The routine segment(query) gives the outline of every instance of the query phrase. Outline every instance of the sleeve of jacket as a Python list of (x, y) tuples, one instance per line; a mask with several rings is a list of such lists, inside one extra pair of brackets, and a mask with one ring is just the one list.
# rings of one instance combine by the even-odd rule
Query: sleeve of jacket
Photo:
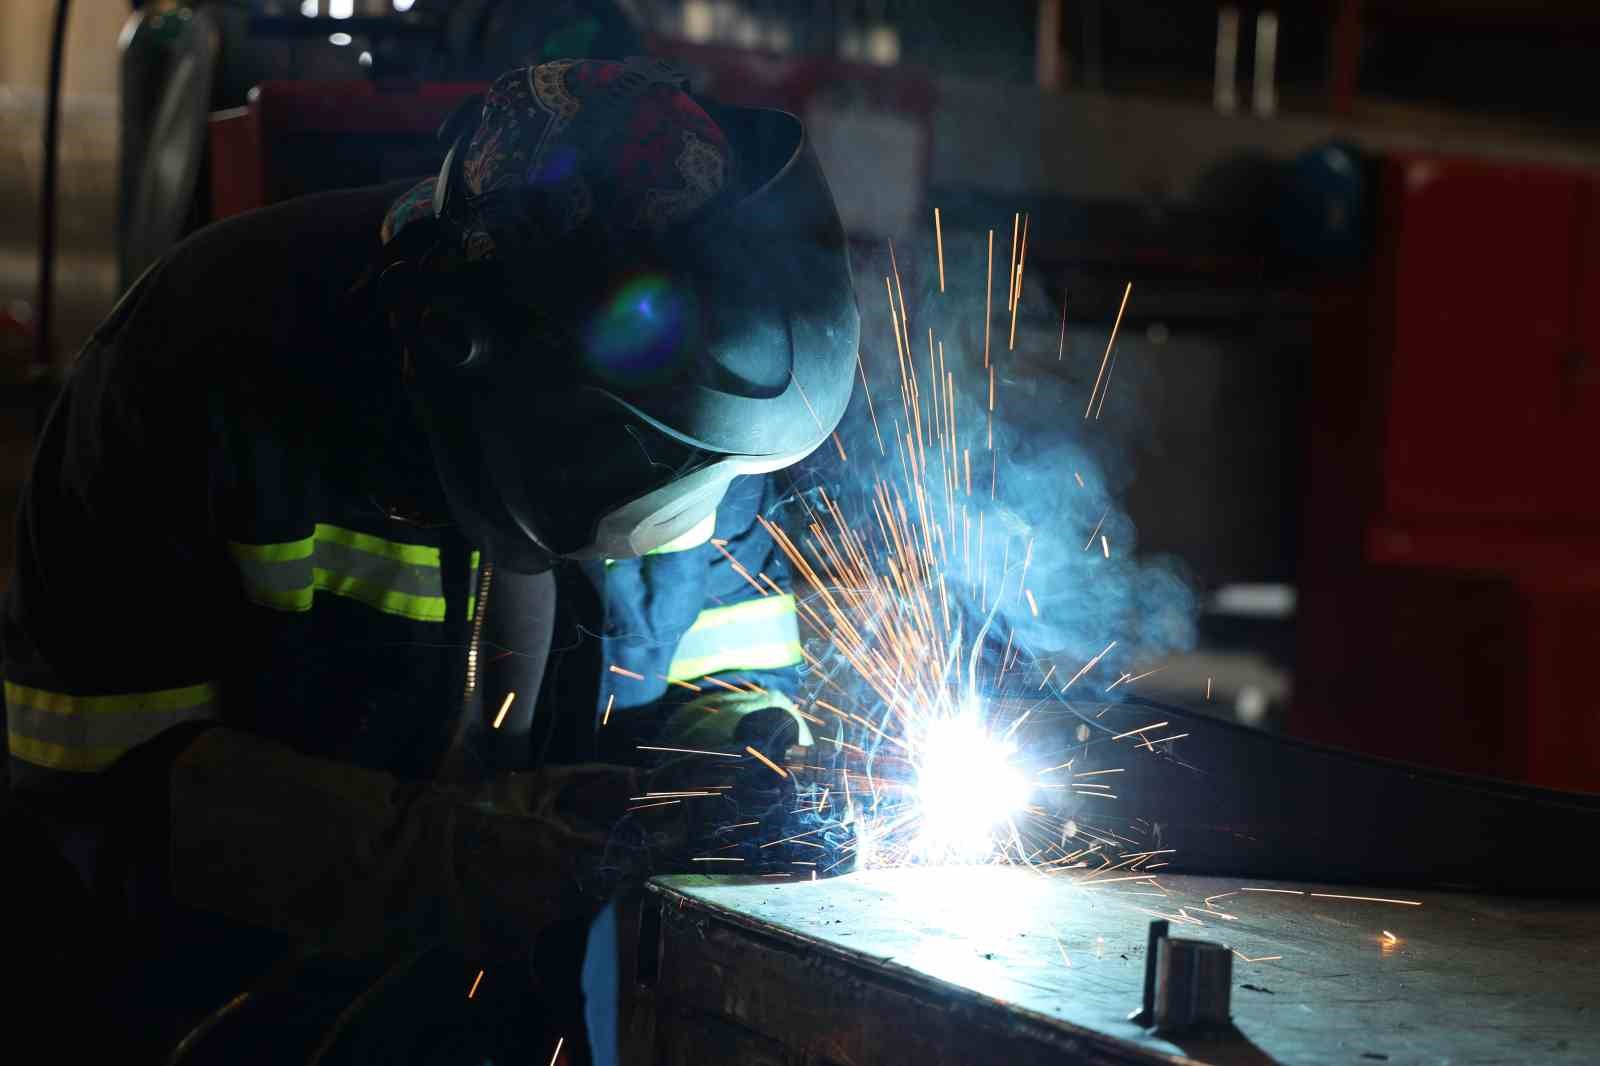
[(745, 479), (732, 486), (720, 512), (708, 562), (705, 603), (693, 625), (679, 642), (668, 673), (672, 680), (698, 686), (698, 694), (679, 688), (684, 704), (670, 719), (669, 732), (677, 743), (720, 744), (751, 742), (748, 728), (757, 713), (781, 709), (796, 723), (800, 744), (811, 743), (806, 717), (792, 702), (798, 692), (803, 658), (794, 585), (788, 563), (761, 521), (776, 509), (780, 493), (771, 475)]
[[(68, 803), (105, 790), (107, 781), (143, 782), (164, 792), (164, 766), (149, 775), (137, 773), (139, 751), (170, 730), (215, 718), (220, 703), (217, 666), (230, 649), (221, 606), (233, 583), (206, 544), (209, 475), (205, 386), (181, 372), (179, 325), (147, 311), (158, 282), (149, 274), (123, 300), (81, 353), (39, 439), (16, 517), (16, 558), (3, 605), (4, 685), (10, 777), (18, 793)], [(157, 765), (171, 758), (165, 743), (148, 749)]]

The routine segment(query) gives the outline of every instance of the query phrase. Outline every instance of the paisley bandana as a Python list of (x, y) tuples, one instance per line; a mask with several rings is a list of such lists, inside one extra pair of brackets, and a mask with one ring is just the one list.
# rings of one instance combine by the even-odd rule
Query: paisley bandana
[[(479, 126), (466, 147), (460, 170), (466, 205), (460, 255), (471, 262), (524, 255), (589, 229), (613, 239), (658, 232), (703, 208), (730, 182), (731, 152), (722, 130), (688, 95), (668, 83), (656, 83), (628, 96), (610, 90), (630, 69), (623, 63), (586, 60), (560, 60), (512, 70), (495, 80), (485, 99)], [(386, 244), (411, 221), (432, 215), (436, 179), (427, 179), (394, 201), (380, 232)]]

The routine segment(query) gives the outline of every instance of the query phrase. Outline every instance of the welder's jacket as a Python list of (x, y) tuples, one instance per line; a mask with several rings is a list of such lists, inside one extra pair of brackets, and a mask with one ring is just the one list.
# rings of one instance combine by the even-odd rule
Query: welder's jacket
[[(386, 328), (356, 282), (377, 258), (379, 223), (396, 189), (355, 190), (305, 198), (211, 226), (173, 251), (137, 284), (84, 348), (39, 443), (17, 522), (17, 556), (4, 611), (5, 702), (12, 785), (22, 794), (89, 797), (87, 811), (160, 799), (97, 791), (97, 783), (122, 778), (160, 791), (173, 746), (160, 740), (196, 721), (216, 720), (307, 753), (416, 780), (432, 773), (469, 697), (469, 660), (490, 719), (502, 692), (518, 691), (517, 656), (502, 658), (474, 642), (485, 570), (492, 566), (449, 522), (425, 441), (414, 427)], [(800, 658), (792, 597), (753, 588), (722, 555), (781, 584), (786, 576), (755, 516), (773, 503), (765, 478), (736, 482), (710, 528), (649, 558), (564, 568), (549, 666), (532, 731), (479, 770), (524, 768), (546, 754), (578, 759), (593, 752), (597, 730), (655, 715), (706, 674), (780, 691)]]

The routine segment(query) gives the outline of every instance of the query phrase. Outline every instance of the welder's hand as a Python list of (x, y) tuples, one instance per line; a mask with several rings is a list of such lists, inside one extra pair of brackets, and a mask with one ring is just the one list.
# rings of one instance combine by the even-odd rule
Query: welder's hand
[(734, 783), (710, 796), (685, 794), (661, 810), (677, 812), (681, 849), (657, 848), (655, 872), (712, 872), (749, 874), (786, 873), (802, 876), (813, 872), (820, 876), (848, 872), (853, 866), (855, 839), (853, 829), (839, 820), (837, 807), (825, 807), (824, 791), (815, 786), (798, 787), (793, 776), (778, 778), (766, 764), (750, 758), (724, 768)]
[(819, 878), (849, 873), (856, 867), (857, 841), (853, 825), (841, 821), (843, 813), (830, 799), (831, 793), (814, 785), (798, 792), (794, 806), (787, 812), (782, 835), (774, 838), (781, 843), (766, 843), (755, 852), (765, 872), (813, 873)]
[(742, 748), (752, 747), (774, 761), (781, 764), (791, 748), (811, 745), (809, 730), (801, 732), (806, 723), (799, 717), (791, 705), (774, 705), (741, 715), (733, 732), (734, 742)]
[[(764, 760), (748, 753), (741, 756), (692, 755), (675, 757), (654, 769), (647, 778), (647, 793), (623, 825), (617, 839), (631, 839), (639, 849), (648, 835), (654, 872), (789, 873), (800, 877), (813, 872), (820, 876), (850, 871), (855, 843), (852, 829), (838, 820), (843, 811), (828, 802), (826, 790), (816, 785), (800, 785), (795, 775), (799, 769), (779, 759)], [(653, 836), (644, 829), (646, 817), (655, 831)]]
[(734, 692), (719, 690), (704, 695), (675, 709), (661, 733), (661, 743), (687, 748), (739, 752), (749, 745), (780, 761), (787, 749), (794, 746), (808, 747), (813, 743), (809, 727), (804, 717), (786, 695), (778, 691)]
[(657, 862), (677, 868), (686, 854), (698, 853), (719, 827), (739, 820), (741, 784), (749, 775), (750, 756), (679, 755), (668, 758), (646, 773), (646, 789), (631, 816), (639, 824), (651, 826), (658, 837)]

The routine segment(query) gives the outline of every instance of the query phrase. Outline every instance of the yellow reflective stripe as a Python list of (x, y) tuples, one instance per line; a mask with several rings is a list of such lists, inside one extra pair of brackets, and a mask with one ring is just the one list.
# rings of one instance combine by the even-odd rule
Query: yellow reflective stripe
[(797, 607), (792, 593), (743, 601), (739, 603), (703, 610), (697, 617), (687, 635), (700, 633), (730, 625), (760, 624), (797, 616)]
[(444, 598), (399, 592), (379, 584), (317, 568), (314, 573), (314, 583), (316, 589), (361, 602), (382, 612), (419, 621), (440, 622), (444, 619), (446, 606)]
[(242, 562), (274, 563), (301, 560), (310, 557), (314, 550), (314, 538), (305, 538), (297, 541), (261, 544), (253, 544), (237, 542), (229, 542), (230, 551)]
[(46, 769), (74, 772), (98, 772), (111, 765), (127, 751), (122, 748), (75, 748), (59, 744), (35, 740), (10, 730), (8, 734), (8, 747), (12, 757)]
[(178, 688), (148, 692), (95, 696), (78, 696), (33, 688), (7, 681), (4, 688), (8, 708), (21, 706), (58, 714), (97, 714), (123, 712), (187, 710), (213, 702), (216, 696), (215, 685), (204, 683)]
[(8, 682), (4, 684), (8, 722), (8, 747), (13, 757), (48, 769), (87, 772), (102, 770), (129, 750), (182, 722), (213, 716), (217, 694), (215, 686), (207, 683), (156, 691), (94, 696), (81, 696), (45, 690)]
[(708, 543), (714, 533), (716, 524), (716, 513), (713, 511), (688, 531), (645, 554), (650, 555), (667, 554), (689, 550)]
[(669, 669), (668, 678), (673, 681), (687, 681), (717, 673), (781, 669), (800, 664), (802, 658), (800, 642), (795, 642), (741, 648), (727, 653), (717, 653), (689, 659), (674, 659)]
[[(314, 569), (385, 587), (392, 591), (420, 596), (442, 596), (441, 573), (438, 567), (421, 566), (369, 553), (337, 543), (319, 542), (314, 560)], [(310, 579), (309, 575), (299, 583)]]
[(795, 602), (792, 594), (762, 598), (703, 611), (681, 641), (667, 674), (671, 681), (688, 680), (720, 672), (780, 669), (796, 665), (802, 661)]
[(330, 542), (411, 565), (438, 568), (440, 564), (439, 548), (401, 543), (327, 524), (320, 523), (315, 526), (315, 539), (320, 542)]
[[(446, 611), (439, 573), (439, 548), (403, 543), (325, 523), (318, 523), (312, 538), (272, 544), (229, 543), (244, 580), (247, 597), (258, 605), (281, 611), (302, 612), (311, 610), (317, 589), (353, 599), (386, 613), (419, 621), (442, 622)], [(481, 552), (472, 551), (469, 566), (474, 576), (481, 565)], [(475, 595), (466, 604), (469, 619), (475, 611)]]

